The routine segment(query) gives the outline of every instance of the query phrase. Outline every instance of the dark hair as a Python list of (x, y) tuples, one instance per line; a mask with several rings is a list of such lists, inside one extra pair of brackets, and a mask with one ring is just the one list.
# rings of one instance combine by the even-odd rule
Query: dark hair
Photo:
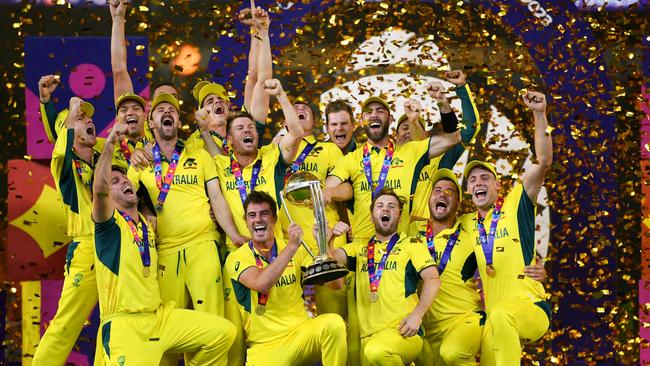
[(371, 213), (373, 210), (376, 202), (379, 197), (387, 195), (395, 197), (397, 199), (399, 206), (400, 212), (402, 211), (405, 201), (402, 197), (396, 194), (393, 189), (384, 187), (378, 193), (372, 200), (370, 207)]
[(233, 121), (238, 118), (247, 118), (254, 122), (256, 122), (254, 118), (249, 112), (245, 111), (230, 111), (228, 115), (226, 121), (227, 119), (226, 131), (228, 135), (230, 133), (230, 129)]
[(178, 90), (174, 84), (170, 81), (161, 81), (163, 82), (156, 83), (151, 90), (152, 100), (154, 94), (157, 89), (164, 86), (168, 86), (174, 88), (177, 92), (178, 94)]
[(325, 108), (325, 116), (326, 124), (330, 123), (329, 122), (329, 114), (338, 112), (345, 111), (349, 114), (351, 122), (354, 123), (354, 115), (352, 107), (343, 99), (338, 99), (329, 102)]
[(126, 175), (127, 173), (127, 171), (125, 167), (118, 165), (112, 165), (111, 167), (111, 171), (117, 171), (121, 173)]
[(247, 197), (243, 205), (245, 214), (246, 214), (248, 206), (252, 203), (258, 204), (267, 203), (271, 210), (271, 212), (274, 218), (277, 219), (277, 206), (275, 201), (272, 196), (265, 192), (261, 191), (252, 191)]

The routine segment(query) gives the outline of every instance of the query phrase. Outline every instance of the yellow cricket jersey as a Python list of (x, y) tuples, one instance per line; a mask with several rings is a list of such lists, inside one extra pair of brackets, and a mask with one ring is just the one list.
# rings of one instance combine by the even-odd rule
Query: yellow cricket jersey
[[(198, 149), (206, 149), (204, 140), (203, 140), (201, 132), (197, 129), (186, 139), (185, 143), (187, 148)], [(223, 138), (215, 134), (211, 134), (213, 140), (218, 147), (222, 148), (224, 142)]]
[[(461, 101), (463, 116), (462, 115), (461, 141), (441, 156), (435, 159), (428, 165), (424, 167), (419, 175), (416, 189), (413, 198), (413, 206), (411, 212), (411, 217), (416, 218), (423, 219), (418, 226), (418, 232), (426, 225), (426, 220), (430, 219), (430, 214), (428, 206), (429, 197), (432, 191), (433, 185), (430, 179), (439, 168), (446, 168), (452, 170), (458, 160), (464, 152), (466, 147), (470, 145), (480, 130), (477, 126), (480, 125), (480, 118), (473, 95), (467, 84), (455, 89), (457, 95)], [(412, 236), (416, 233), (409, 232)]]
[[(444, 269), (440, 275), (441, 287), (427, 315), (434, 321), (446, 319), (458, 314), (462, 314), (472, 311), (481, 310), (482, 304), (480, 296), (473, 280), (477, 267), (474, 251), (474, 242), (470, 233), (461, 224), (460, 220), (457, 220), (452, 228), (444, 229), (434, 237), (434, 243), (438, 265), (440, 267), (440, 261), (447, 246), (450, 236), (460, 227), (459, 235)], [(423, 242), (427, 243), (426, 231), (419, 231), (417, 238)]]
[(91, 218), (92, 208), (92, 187), (94, 167), (104, 143), (104, 139), (98, 139), (94, 148), (95, 152), (92, 163), (85, 161), (74, 152), (73, 145), (75, 136), (73, 128), (63, 130), (57, 137), (52, 155), (51, 170), (57, 189), (65, 206), (67, 222), (67, 233), (71, 238), (88, 237), (92, 236), (94, 229), (94, 225)]
[[(309, 319), (304, 305), (303, 290), (301, 285), (302, 269), (313, 262), (304, 249), (300, 247), (274, 286), (269, 292), (264, 314), (260, 315), (255, 312), (258, 302), (259, 293), (248, 288), (239, 282), (240, 275), (249, 268), (256, 268), (256, 260), (248, 244), (244, 244), (229, 255), (226, 261), (226, 269), (231, 280), (242, 318), (242, 323), (246, 333), (247, 343), (251, 346), (281, 340), (297, 326)], [(276, 239), (278, 254), (288, 245), (282, 240)], [(261, 259), (264, 269), (269, 263), (256, 249), (254, 254)]]
[[(216, 227), (209, 214), (211, 208), (205, 187), (207, 182), (217, 178), (216, 169), (213, 160), (205, 150), (187, 148), (180, 139), (177, 144), (182, 147), (180, 157), (168, 195), (161, 210), (157, 211), (157, 249), (160, 256), (185, 248), (195, 243), (218, 239), (218, 233)], [(142, 171), (137, 171), (131, 166), (128, 172), (129, 178), (132, 182), (142, 184), (146, 189), (150, 199), (155, 205), (160, 191), (157, 185), (154, 172), (154, 163)], [(162, 180), (164, 181), (170, 162), (162, 155)]]
[[(367, 142), (354, 151), (342, 157), (336, 164), (330, 175), (335, 176), (344, 182), (349, 180), (353, 187), (353, 214), (351, 218), (352, 231), (355, 237), (361, 239), (369, 239), (374, 233), (374, 228), (371, 216), (372, 189), (369, 185), (363, 168), (363, 146), (367, 145), (370, 150), (373, 182), (377, 183), (387, 150), (386, 147), (380, 150)], [(392, 189), (406, 200), (400, 221), (398, 231), (408, 232), (409, 218), (411, 210), (411, 198), (415, 191), (417, 180), (423, 168), (430, 163), (429, 154), (429, 139), (418, 141), (412, 141), (395, 147), (391, 164), (384, 187)], [(431, 164), (437, 165), (439, 158), (431, 160)]]
[[(402, 320), (417, 306), (419, 299), (417, 293), (418, 282), (420, 278), (419, 273), (423, 270), (436, 264), (427, 249), (426, 244), (415, 238), (408, 236), (404, 233), (400, 233), (399, 239), (388, 256), (378, 290), (378, 300), (374, 303), (369, 300), (370, 287), (369, 282), (367, 259), (367, 241), (358, 240), (342, 247), (346, 254), (349, 270), (355, 271), (356, 285), (356, 302), (361, 333), (361, 337), (366, 337), (390, 327), (397, 327)], [(375, 244), (375, 266), (379, 263), (386, 250), (388, 242)]]
[[(299, 146), (296, 160), (307, 144), (316, 144), (300, 166), (299, 171), (305, 171), (314, 175), (319, 181), (324, 182), (327, 175), (334, 167), (336, 162), (343, 156), (341, 151), (335, 144), (327, 142), (318, 142), (313, 135), (311, 135), (303, 138)], [(312, 229), (315, 222), (313, 208), (298, 206), (288, 203), (288, 206), (291, 217), (302, 229), (305, 234), (302, 238), (316, 256), (318, 254), (318, 250), (316, 241), (312, 234)], [(333, 204), (325, 206), (325, 212), (326, 218), (330, 226), (339, 221), (339, 216)], [(287, 231), (289, 222), (284, 209), (279, 212), (281, 226), (284, 232), (285, 237), (288, 237)]]
[[(274, 198), (278, 204), (278, 214), (281, 209), (280, 206), (279, 190), (283, 188), (283, 181), (287, 166), (284, 160), (279, 147), (272, 145), (268, 145), (263, 148), (258, 150), (257, 158), (249, 165), (245, 167), (241, 166), (242, 177), (245, 182), (247, 193), (250, 193), (250, 182), (254, 166), (256, 161), (261, 159), (261, 166), (254, 190), (266, 192)], [(234, 221), (238, 229), (239, 233), (246, 236), (250, 235), (245, 221), (243, 204), (237, 186), (235, 177), (232, 173), (230, 159), (228, 156), (218, 155), (213, 158), (216, 163), (217, 171), (222, 192), (231, 210)], [(281, 225), (277, 224), (275, 228), (275, 234), (276, 238), (283, 238)], [(226, 241), (228, 250), (231, 252), (237, 249), (232, 242), (229, 236)]]
[[(121, 144), (116, 144), (113, 155), (112, 164), (116, 165), (128, 170), (130, 163), (130, 159), (127, 159), (122, 149)], [(125, 139), (126, 145), (130, 155), (137, 149), (144, 149), (148, 142), (153, 140), (146, 137), (142, 137), (136, 141), (129, 139)]]
[[(485, 295), (486, 310), (489, 316), (490, 308), (500, 302), (511, 302), (526, 299), (534, 302), (546, 300), (545, 290), (542, 284), (524, 275), (523, 271), (525, 266), (532, 264), (535, 259), (535, 220), (536, 210), (535, 206), (523, 189), (523, 184), (517, 184), (504, 199), (500, 217), (497, 226), (493, 250), (493, 266), (495, 270), (495, 276), (488, 275), (486, 271), (486, 260), (479, 239), (477, 224), (477, 212), (466, 214), (461, 218), (463, 226), (468, 230), (474, 244), (474, 249)], [(487, 233), (489, 234), (493, 210), (491, 208), (483, 222)]]
[[(112, 315), (119, 314), (154, 312), (162, 304), (157, 279), (157, 255), (155, 247), (155, 234), (151, 226), (147, 224), (148, 232), (149, 249), (151, 261), (150, 269), (147, 278), (143, 272), (144, 268), (137, 244), (126, 220), (115, 210), (112, 217), (105, 222), (95, 224), (95, 256), (96, 272), (100, 309), (100, 316), (102, 320)], [(143, 238), (143, 223), (147, 223), (145, 217), (140, 214), (140, 220), (137, 225), (138, 235)]]

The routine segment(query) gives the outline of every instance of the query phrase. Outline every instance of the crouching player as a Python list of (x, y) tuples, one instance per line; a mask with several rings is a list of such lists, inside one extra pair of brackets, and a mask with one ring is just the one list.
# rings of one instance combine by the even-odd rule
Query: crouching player
[(93, 204), (92, 217), (95, 224), (95, 259), (101, 321), (99, 341), (102, 345), (104, 365), (158, 365), (164, 352), (170, 351), (191, 353), (188, 365), (226, 365), (228, 352), (235, 335), (235, 328), (225, 319), (208, 313), (190, 310), (177, 309), (161, 301), (157, 277), (157, 255), (155, 247), (155, 230), (137, 210), (138, 198), (132, 184), (122, 170), (111, 166), (112, 155), (116, 144), (124, 139), (127, 127), (124, 122), (118, 121), (109, 135), (97, 165), (93, 188)]

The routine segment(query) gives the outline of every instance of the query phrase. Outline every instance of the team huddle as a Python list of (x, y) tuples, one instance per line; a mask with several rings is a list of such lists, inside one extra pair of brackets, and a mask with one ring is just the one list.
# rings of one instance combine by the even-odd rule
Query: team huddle
[[(459, 120), (441, 83), (431, 83), (426, 89), (440, 111), (441, 122), (426, 130), (420, 102), (408, 98), (394, 133), (389, 133), (393, 119), (389, 102), (375, 95), (361, 103), (361, 121), (367, 142), (357, 144), (353, 135), (357, 123), (350, 103), (335, 99), (325, 106), (323, 117), (328, 141), (315, 138), (316, 121), (310, 103), (291, 102), (280, 81), (273, 78), (268, 12), (253, 5), (238, 16), (251, 30), (249, 69), (242, 108), (232, 106), (229, 91), (217, 83), (202, 81), (194, 87), (196, 130), (186, 139), (179, 138), (180, 105), (175, 85), (166, 82), (153, 88), (151, 102), (135, 94), (127, 66), (125, 32), (126, 1), (110, 0), (112, 21), (111, 54), (117, 120), (106, 139), (96, 137), (92, 104), (74, 96), (60, 113), (51, 100), (60, 79), (53, 75), (43, 76), (39, 82), (42, 121), (54, 146), (50, 168), (66, 210), (67, 232), (72, 239), (66, 258), (65, 279), (57, 312), (37, 348), (32, 365), (63, 365), (95, 304), (99, 301), (101, 322), (96, 340), (95, 365), (177, 365), (181, 356), (187, 365), (353, 365), (477, 365), (520, 365), (523, 343), (540, 339), (549, 328), (551, 312), (543, 285), (545, 271), (535, 251), (536, 200), (553, 160), (544, 94), (528, 91), (521, 99), (534, 116), (534, 160), (511, 191), (505, 193), (493, 164), (474, 159), (464, 169), (462, 187), (452, 169), (480, 130), (480, 118), (463, 71), (448, 71), (445, 75), (461, 102), (463, 117)], [(312, 209), (279, 200), (288, 180), (298, 172), (307, 172), (322, 183), (327, 235), (316, 229)], [(305, 269), (312, 264), (319, 234), (327, 241), (327, 256), (349, 270), (348, 276), (310, 287), (301, 284)], [(280, 104), (284, 117), (282, 130), (270, 141), (264, 139), (271, 97)], [(463, 214), (459, 209), (464, 192), (470, 196), (475, 211)]]

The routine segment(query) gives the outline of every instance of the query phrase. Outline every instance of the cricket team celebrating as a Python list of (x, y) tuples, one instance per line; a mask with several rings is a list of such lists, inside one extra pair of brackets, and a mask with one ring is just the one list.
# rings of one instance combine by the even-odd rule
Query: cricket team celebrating
[[(66, 210), (67, 232), (72, 239), (66, 258), (65, 277), (58, 310), (38, 346), (32, 365), (63, 365), (95, 304), (99, 301), (101, 322), (96, 339), (95, 365), (177, 365), (182, 356), (186, 365), (411, 365), (519, 365), (523, 343), (540, 339), (549, 328), (551, 311), (543, 285), (545, 273), (535, 251), (536, 201), (553, 160), (544, 94), (528, 91), (521, 100), (532, 113), (534, 126), (534, 161), (510, 191), (504, 191), (495, 167), (486, 161), (472, 160), (463, 171), (464, 187), (451, 170), (480, 130), (480, 117), (463, 71), (448, 71), (445, 75), (463, 106), (460, 122), (441, 83), (432, 83), (426, 88), (440, 111), (440, 124), (426, 132), (420, 102), (407, 98), (395, 132), (388, 133), (393, 119), (389, 102), (375, 95), (361, 103), (361, 120), (356, 122), (352, 107), (344, 99), (328, 102), (323, 115), (328, 141), (315, 138), (316, 122), (311, 104), (291, 101), (279, 80), (273, 78), (268, 12), (253, 5), (239, 14), (239, 19), (251, 29), (249, 68), (241, 109), (230, 104), (231, 91), (216, 83), (201, 81), (194, 88), (196, 130), (186, 140), (179, 137), (181, 122), (177, 88), (169, 82), (154, 87), (150, 102), (134, 93), (126, 58), (125, 21), (128, 5), (124, 0), (110, 0), (112, 22), (111, 55), (117, 120), (105, 140), (96, 136), (92, 103), (73, 96), (66, 109), (58, 113), (51, 99), (60, 79), (50, 74), (39, 81), (42, 120), (54, 147), (50, 168)], [(301, 283), (305, 268), (314, 262), (305, 247), (318, 252), (313, 211), (308, 207), (285, 207), (279, 196), (289, 178), (298, 171), (308, 172), (322, 182), (327, 228), (327, 255), (349, 270), (348, 276), (306, 289)], [(283, 129), (272, 141), (263, 141), (271, 98), (278, 101), (284, 114)], [(474, 211), (464, 214), (458, 211), (463, 194), (470, 196)], [(358, 122), (366, 136), (358, 143), (352, 134)]]

